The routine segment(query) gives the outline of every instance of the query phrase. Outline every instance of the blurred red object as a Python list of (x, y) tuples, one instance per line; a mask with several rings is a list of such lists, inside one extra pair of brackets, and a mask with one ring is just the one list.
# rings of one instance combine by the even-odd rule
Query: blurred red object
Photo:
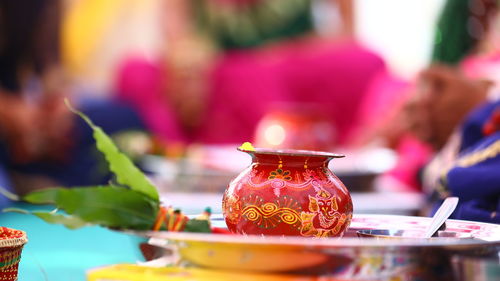
[(231, 232), (227, 229), (219, 227), (213, 227), (212, 228), (211, 227), (212, 233), (217, 234), (232, 234), (232, 232)]
[(335, 127), (320, 107), (309, 105), (283, 105), (269, 112), (260, 120), (255, 133), (254, 142), (256, 146), (266, 148), (272, 148), (276, 149), (283, 148), (293, 149), (330, 151), (335, 145)]

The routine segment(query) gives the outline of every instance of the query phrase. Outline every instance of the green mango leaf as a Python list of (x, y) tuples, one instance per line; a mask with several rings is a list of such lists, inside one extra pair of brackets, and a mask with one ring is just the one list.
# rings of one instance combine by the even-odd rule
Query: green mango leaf
[(22, 200), (29, 203), (36, 204), (55, 204), (56, 202), (57, 195), (59, 191), (62, 188), (46, 188), (48, 189), (43, 189), (31, 192), (28, 194), (22, 197)]
[(41, 211), (31, 212), (15, 208), (5, 209), (5, 211), (32, 214), (50, 223), (59, 223), (73, 229), (90, 224), (95, 224), (111, 228), (146, 230), (151, 229), (157, 216), (160, 204), (158, 192), (149, 180), (133, 163), (125, 154), (121, 153), (108, 135), (99, 127), (93, 124), (87, 116), (71, 107), (66, 99), (67, 106), (87, 122), (94, 132), (97, 147), (104, 155), (112, 172), (116, 175), (119, 186), (115, 185), (103, 186), (75, 187), (70, 189), (59, 187), (45, 189), (32, 192), (22, 197), (23, 201), (34, 204), (51, 204), (65, 213)]
[(150, 181), (134, 164), (127, 156), (120, 152), (109, 136), (99, 127), (94, 124), (86, 115), (72, 107), (69, 102), (65, 100), (66, 104), (70, 110), (81, 117), (92, 129), (94, 138), (96, 141), (97, 148), (103, 153), (108, 163), (111, 171), (116, 175), (118, 183), (127, 186), (131, 189), (140, 192), (157, 201), (160, 199), (156, 188)]
[(63, 188), (51, 188), (33, 192), (23, 197), (24, 200), (30, 203), (40, 204), (51, 203), (59, 209), (64, 210), (67, 214), (72, 215), (92, 224), (98, 224), (107, 227), (118, 228), (141, 229), (151, 229), (156, 218), (160, 203), (142, 193), (132, 190), (116, 186), (95, 186), (93, 187), (78, 187), (69, 189)]
[(157, 214), (157, 207), (151, 199), (137, 192), (116, 187), (111, 187), (107, 188), (89, 188), (62, 190), (59, 194), (56, 204), (70, 214), (75, 214), (89, 221), (95, 221), (109, 226), (120, 227), (127, 227), (131, 226), (142, 225), (147, 228), (151, 227)]
[(70, 229), (77, 229), (85, 226), (89, 226), (91, 224), (86, 221), (81, 219), (80, 217), (51, 212), (34, 211), (32, 214), (42, 219), (43, 220), (48, 223), (55, 224), (61, 224)]
[(151, 229), (154, 223), (159, 207), (159, 202), (152, 199), (142, 193), (136, 191), (114, 186), (100, 187), (90, 187), (66, 189), (60, 189), (57, 196), (56, 203), (57, 207), (64, 210), (68, 214), (75, 215), (88, 222), (114, 228)]
[(211, 229), (208, 220), (202, 220), (192, 219), (188, 221), (187, 221), (186, 225), (184, 229), (185, 232), (190, 232), (207, 233), (211, 233)]
[(48, 223), (55, 224), (61, 224), (70, 229), (75, 229), (90, 225), (89, 223), (76, 216), (66, 215), (54, 212), (38, 211), (34, 211), (30, 212), (30, 211), (18, 208), (6, 208), (2, 210), (5, 212), (15, 212), (25, 214), (31, 214), (36, 216)]

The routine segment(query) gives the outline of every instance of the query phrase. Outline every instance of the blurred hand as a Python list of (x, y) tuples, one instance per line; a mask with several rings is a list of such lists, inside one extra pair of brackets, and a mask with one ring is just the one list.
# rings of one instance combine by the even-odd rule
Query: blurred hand
[(40, 130), (40, 134), (43, 144), (42, 156), (47, 160), (57, 161), (59, 162), (67, 160), (67, 152), (73, 145), (74, 140), (71, 135), (73, 128), (75, 116), (69, 111), (64, 102), (64, 97), (61, 95), (57, 95), (46, 99), (40, 105), (37, 113), (39, 118), (41, 119)]
[(2, 108), (0, 111), (0, 131), (7, 142), (11, 154), (14, 161), (18, 163), (28, 163), (40, 160), (60, 161), (64, 160), (67, 151), (71, 145), (71, 139), (69, 135), (72, 128), (73, 120), (72, 116), (64, 104), (62, 98), (56, 97), (44, 100), (40, 103), (30, 103), (18, 97), (2, 96), (1, 100), (2, 104)]
[(33, 105), (26, 102), (22, 98), (11, 96), (2, 96), (1, 101), (2, 107), (0, 111), (0, 130), (7, 143), (10, 152), (15, 162), (29, 162), (40, 149), (42, 145), (38, 136), (39, 118), (38, 120), (37, 108)]
[(420, 139), (430, 144), (437, 150), (441, 149), (457, 126), (461, 123), (469, 112), (481, 103), (485, 101), (489, 84), (482, 81), (477, 81), (468, 79), (461, 74), (459, 70), (451, 67), (440, 65), (435, 65), (423, 71), (422, 71), (418, 78), (414, 96), (408, 103), (406, 107), (406, 120), (410, 130)]

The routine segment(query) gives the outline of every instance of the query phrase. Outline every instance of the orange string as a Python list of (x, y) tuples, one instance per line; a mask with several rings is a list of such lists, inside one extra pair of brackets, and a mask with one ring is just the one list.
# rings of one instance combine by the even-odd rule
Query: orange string
[(173, 229), (174, 219), (175, 212), (174, 211), (172, 208), (170, 208), (168, 214), (168, 220), (165, 220), (167, 228), (167, 230), (171, 231)]
[(153, 231), (157, 231), (161, 229), (162, 225), (165, 224), (166, 230), (169, 231), (181, 231), (184, 229), (185, 225), (188, 220), (188, 217), (170, 207), (160, 207), (159, 211), (152, 229)]
[(175, 231), (179, 231), (183, 225), (184, 217), (186, 217), (182, 214), (178, 214), (177, 218), (176, 219), (172, 230)]
[(167, 211), (164, 207), (160, 207), (159, 212), (156, 219), (153, 227), (153, 231), (157, 231), (160, 230), (164, 218), (165, 218)]

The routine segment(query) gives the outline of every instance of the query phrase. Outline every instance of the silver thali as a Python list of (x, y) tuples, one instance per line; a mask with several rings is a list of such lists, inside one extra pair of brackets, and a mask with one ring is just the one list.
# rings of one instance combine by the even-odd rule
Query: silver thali
[[(316, 239), (300, 237), (288, 237), (249, 235), (204, 234), (175, 232), (148, 232), (140, 234), (165, 242), (170, 249), (174, 246), (181, 263), (188, 265), (221, 270), (234, 270), (250, 272), (313, 274), (341, 279), (358, 280), (459, 280), (463, 278), (462, 269), (466, 266), (463, 262), (468, 261), (479, 262), (483, 260), (494, 266), (498, 264), (500, 244), (500, 225), (468, 221), (450, 220), (446, 221), (446, 231), (465, 235), (469, 239), (451, 238), (413, 239), (373, 239), (356, 237), (357, 230), (376, 229), (400, 229), (417, 234), (424, 231), (430, 219), (425, 217), (382, 215), (359, 215), (354, 216), (350, 227), (343, 238)], [(224, 221), (221, 216), (212, 216), (212, 226), (225, 227)], [(500, 272), (493, 270), (494, 275)]]

